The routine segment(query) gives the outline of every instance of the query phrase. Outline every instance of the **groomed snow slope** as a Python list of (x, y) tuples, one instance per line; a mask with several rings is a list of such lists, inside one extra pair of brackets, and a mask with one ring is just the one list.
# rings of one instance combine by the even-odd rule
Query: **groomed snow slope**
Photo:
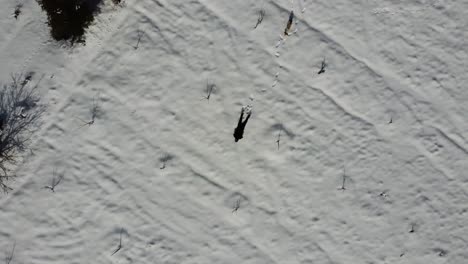
[[(294, 5), (297, 33), (288, 37), (280, 47), (275, 47), (287, 21), (291, 5), (289, 0), (263, 1), (266, 16), (257, 29), (253, 30), (262, 1), (198, 0), (128, 0), (121, 8), (108, 2), (88, 32), (86, 45), (68, 49), (50, 39), (45, 16), (35, 0), (24, 0), (23, 12), (17, 20), (10, 16), (16, 3), (3, 0), (0, 16), (0, 83), (8, 82), (10, 73), (34, 71), (33, 83), (45, 76), (38, 87), (49, 107), (42, 126), (12, 186), (15, 190), (0, 198), (0, 255), (8, 254), (16, 240), (14, 257), (11, 263), (67, 263), (201, 263), (305, 263), (309, 264), (382, 263), (466, 263), (468, 256), (468, 140), (467, 44), (468, 1), (388, 1), (356, 0), (304, 1), (304, 14), (297, 0)], [(253, 105), (253, 113), (242, 140), (235, 144), (232, 134), (242, 105)], [(94, 97), (98, 95), (101, 110), (93, 125), (78, 129), (82, 119), (89, 120)], [(50, 184), (54, 169), (65, 176), (54, 194), (43, 187)], [(214, 82), (216, 87), (209, 101), (203, 99), (207, 80)], [(324, 56), (329, 64), (324, 74), (316, 75)], [(346, 191), (340, 191), (344, 167), (346, 171)], [(121, 228), (123, 248), (111, 257), (117, 247)], [(275, 140), (280, 129), (282, 133), (279, 151)], [(138, 49), (134, 49), (140, 31), (142, 35)], [(233, 207), (239, 199), (241, 207), (233, 213)]]

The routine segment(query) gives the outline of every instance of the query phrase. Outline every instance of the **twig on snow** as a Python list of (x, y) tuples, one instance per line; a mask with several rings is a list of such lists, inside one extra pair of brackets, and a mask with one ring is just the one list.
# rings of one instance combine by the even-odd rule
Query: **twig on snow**
[(12, 249), (11, 253), (5, 257), (5, 262), (6, 264), (10, 264), (10, 262), (11, 262), (13, 258), (16, 245), (16, 242), (15, 242)]
[(123, 245), (122, 244), (122, 238), (123, 228), (121, 228), (119, 242), (119, 244), (117, 248), (111, 255), (111, 256), (115, 254), (122, 249)]
[(325, 57), (322, 61), (320, 70), (319, 70), (317, 74), (320, 74), (325, 73), (325, 69), (327, 65), (326, 62)]
[(216, 86), (217, 85), (209, 81), (207, 81), (206, 90), (206, 96), (202, 98), (205, 99), (209, 101), (213, 90)]
[[(96, 97), (93, 97), (93, 105), (90, 111), (91, 113), (91, 119), (90, 121), (86, 121), (78, 117), (75, 117), (84, 123), (79, 127), (77, 128), (79, 129), (87, 125), (89, 126), (93, 125), (99, 113), (100, 109), (98, 103), (100, 102), (96, 101)], [(97, 95), (97, 100), (99, 100), (99, 92)]]
[(235, 204), (233, 208), (232, 213), (237, 212), (240, 207), (240, 199), (238, 199)]
[(136, 46), (133, 46), (133, 47), (135, 50), (138, 49), (140, 41), (141, 41), (142, 34), (141, 30), (138, 30), (138, 35), (137, 42)]
[(262, 22), (265, 15), (265, 11), (263, 7), (258, 11), (258, 16), (256, 24), (254, 27), (255, 30)]
[(57, 180), (56, 176), (56, 172), (54, 168), (53, 172), (53, 176), (52, 181), (50, 186), (44, 186), (45, 189), (49, 189), (53, 192), (55, 192), (55, 187), (60, 183), (63, 178), (63, 175), (60, 175)]
[(342, 186), (339, 188), (337, 189), (342, 191), (346, 190), (345, 184), (346, 180), (345, 166), (343, 169), (343, 175)]
[(278, 150), (280, 149), (280, 144), (281, 130), (280, 130), (278, 134), (278, 136), (276, 141)]

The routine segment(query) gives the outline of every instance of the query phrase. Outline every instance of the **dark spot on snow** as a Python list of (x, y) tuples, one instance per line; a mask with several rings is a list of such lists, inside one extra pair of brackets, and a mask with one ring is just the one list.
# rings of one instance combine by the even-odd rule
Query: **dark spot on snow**
[(433, 251), (437, 252), (438, 256), (443, 257), (448, 254), (448, 251), (440, 248), (433, 249), (435, 250)]
[(15, 6), (15, 9), (13, 14), (15, 19), (19, 19), (18, 18), (21, 13), (22, 4), (19, 4)]
[(85, 31), (93, 21), (95, 16), (100, 10), (99, 6), (100, 6), (102, 0), (37, 0), (38, 3), (47, 14), (48, 18), (48, 25), (49, 25), (52, 38), (58, 41), (63, 40), (69, 40), (71, 44), (78, 43), (85, 43)]

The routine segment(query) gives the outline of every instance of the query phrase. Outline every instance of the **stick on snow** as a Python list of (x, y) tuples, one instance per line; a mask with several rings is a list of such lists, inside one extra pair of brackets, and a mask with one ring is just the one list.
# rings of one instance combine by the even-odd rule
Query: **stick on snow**
[(236, 202), (236, 204), (235, 204), (233, 209), (232, 212), (232, 213), (237, 212), (237, 211), (240, 207), (240, 200), (239, 198)]
[(10, 264), (10, 262), (11, 262), (13, 258), (16, 245), (16, 242), (15, 242), (12, 249), (11, 253), (9, 255), (5, 257), (5, 262), (6, 264)]
[(342, 191), (346, 190), (345, 184), (346, 180), (345, 168), (343, 168), (343, 176), (342, 185), (339, 189), (338, 187), (338, 190), (342, 190)]
[(326, 62), (325, 58), (324, 58), (321, 64), (321, 67), (319, 71), (318, 70), (318, 74), (321, 74), (325, 72), (325, 69), (327, 65)]
[(139, 29), (138, 31), (138, 35), (137, 42), (136, 46), (133, 47), (135, 50), (138, 49), (140, 41), (142, 36), (142, 33)]
[(280, 146), (280, 141), (281, 133), (281, 129), (278, 134), (278, 137), (276, 141), (278, 150), (279, 150)]
[(111, 256), (115, 254), (119, 251), (121, 251), (119, 250), (123, 247), (122, 244), (122, 236), (123, 228), (121, 228), (120, 235), (119, 244), (117, 248), (111, 255)]
[(211, 95), (213, 90), (216, 86), (215, 84), (208, 81), (207, 80), (206, 90), (206, 94), (208, 94), (204, 97), (203, 98), (209, 101)]
[(265, 10), (262, 8), (261, 8), (258, 13), (258, 18), (255, 26), (254, 27), (255, 30), (262, 22), (265, 15)]
[(284, 35), (287, 36), (289, 36), (289, 33), (288, 33), (291, 28), (293, 21), (294, 17), (294, 13), (293, 10), (291, 10), (288, 21), (287, 25), (284, 31)]
[(45, 189), (49, 189), (53, 192), (55, 192), (55, 187), (60, 183), (63, 178), (63, 175), (60, 175), (57, 181), (56, 174), (55, 170), (54, 168), (52, 181), (50, 186), (44, 186)]
[[(99, 106), (97, 101), (96, 103), (96, 99), (97, 98), (93, 97), (93, 104), (92, 108), (90, 112), (91, 112), (91, 120), (89, 121), (85, 121), (82, 119), (78, 117), (75, 117), (84, 123), (79, 127), (77, 128), (79, 129), (87, 125), (90, 126), (94, 123), (99, 111)], [(99, 99), (99, 93), (98, 95), (98, 101)]]

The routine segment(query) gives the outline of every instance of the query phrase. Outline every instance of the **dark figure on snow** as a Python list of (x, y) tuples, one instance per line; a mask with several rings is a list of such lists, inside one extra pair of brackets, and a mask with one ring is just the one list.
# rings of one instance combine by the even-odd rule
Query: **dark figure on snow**
[(288, 21), (287, 25), (284, 31), (284, 35), (288, 36), (289, 35), (288, 31), (289, 31), (292, 25), (294, 17), (294, 12), (291, 10)]
[(243, 135), (245, 127), (251, 115), (251, 112), (249, 111), (246, 118), (244, 122), (243, 121), (244, 108), (242, 108), (241, 114), (239, 119), (237, 127), (235, 128), (233, 136), (234, 136), (236, 142), (244, 137), (243, 136)]

